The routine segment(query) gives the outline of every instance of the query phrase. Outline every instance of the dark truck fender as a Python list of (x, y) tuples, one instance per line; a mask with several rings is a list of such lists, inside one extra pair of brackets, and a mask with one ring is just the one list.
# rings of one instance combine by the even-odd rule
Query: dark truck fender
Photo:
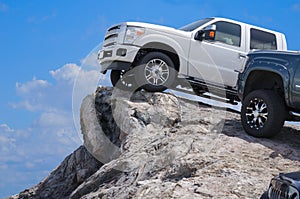
[[(282, 83), (285, 103), (288, 105), (290, 104), (289, 93), (289, 86), (290, 76), (289, 72), (287, 68), (284, 64), (287, 64), (287, 61), (285, 60), (274, 58), (272, 59), (268, 58), (263, 57), (259, 58), (256, 58), (252, 61), (247, 64), (244, 71), (241, 73), (239, 73), (237, 85), (238, 89), (238, 95), (241, 101), (243, 101), (244, 97), (250, 92), (256, 89), (264, 89), (263, 81), (264, 82), (267, 82), (268, 75), (270, 76), (274, 75), (274, 77), (278, 77)], [(255, 76), (258, 74), (266, 75), (262, 78), (263, 82), (257, 82), (253, 82), (253, 78), (255, 78), (260, 79)]]

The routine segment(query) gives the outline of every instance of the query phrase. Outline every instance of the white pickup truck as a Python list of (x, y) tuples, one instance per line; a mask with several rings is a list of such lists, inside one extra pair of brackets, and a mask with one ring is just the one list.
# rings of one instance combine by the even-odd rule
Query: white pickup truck
[(162, 91), (180, 82), (179, 78), (183, 78), (189, 82), (197, 93), (209, 91), (208, 87), (213, 88), (216, 94), (225, 92), (228, 99), (232, 102), (238, 99), (236, 93), (236, 85), (239, 71), (242, 71), (249, 51), (259, 49), (276, 50), (287, 51), (287, 46), (285, 35), (281, 33), (229, 19), (213, 17), (199, 20), (178, 29), (158, 25), (135, 22), (126, 22), (113, 26), (107, 30), (102, 48), (98, 53), (98, 60), (101, 66), (101, 72), (105, 74), (107, 70), (111, 70), (111, 81), (114, 87), (119, 83), (119, 86), (125, 88), (134, 85), (139, 85), (146, 90), (151, 91)]

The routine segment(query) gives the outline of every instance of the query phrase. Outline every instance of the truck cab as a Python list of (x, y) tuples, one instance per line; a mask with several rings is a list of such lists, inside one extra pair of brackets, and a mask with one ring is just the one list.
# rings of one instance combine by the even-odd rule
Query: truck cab
[[(225, 85), (229, 87), (234, 87), (236, 82), (235, 81), (237, 75), (237, 71), (241, 70), (242, 65), (247, 51), (250, 49), (247, 40), (246, 34), (242, 34), (246, 30), (243, 30), (247, 27), (243, 24), (230, 21), (226, 20), (216, 20), (218, 21), (213, 21), (208, 25), (215, 29), (215, 37), (206, 39), (199, 38), (192, 39), (191, 41), (189, 58), (188, 73), (187, 71), (188, 76), (200, 81), (199, 76), (201, 76), (207, 83), (214, 84)], [(200, 34), (203, 28), (201, 28), (194, 34)]]

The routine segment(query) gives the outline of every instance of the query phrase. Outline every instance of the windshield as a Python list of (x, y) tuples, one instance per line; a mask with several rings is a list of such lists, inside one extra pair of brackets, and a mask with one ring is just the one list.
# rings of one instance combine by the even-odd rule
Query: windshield
[(214, 18), (204, 18), (206, 19), (202, 19), (189, 24), (184, 26), (180, 28), (180, 30), (187, 31), (192, 31), (199, 27), (200, 26), (212, 20)]

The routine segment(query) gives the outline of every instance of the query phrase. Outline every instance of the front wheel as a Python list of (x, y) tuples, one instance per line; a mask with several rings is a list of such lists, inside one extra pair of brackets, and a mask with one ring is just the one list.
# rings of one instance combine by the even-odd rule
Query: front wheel
[(174, 64), (170, 57), (165, 54), (161, 52), (151, 52), (147, 54), (140, 60), (140, 61), (138, 65), (135, 69), (136, 69), (135, 79), (138, 85), (139, 85), (146, 90), (152, 92), (159, 92), (171, 87), (174, 82), (176, 73), (174, 68)]
[(280, 132), (283, 126), (285, 118), (285, 105), (282, 98), (275, 92), (270, 90), (255, 90), (247, 95), (244, 100), (242, 104), (241, 115), (241, 119), (243, 127), (247, 133), (255, 137), (260, 137), (269, 138), (274, 136)]

